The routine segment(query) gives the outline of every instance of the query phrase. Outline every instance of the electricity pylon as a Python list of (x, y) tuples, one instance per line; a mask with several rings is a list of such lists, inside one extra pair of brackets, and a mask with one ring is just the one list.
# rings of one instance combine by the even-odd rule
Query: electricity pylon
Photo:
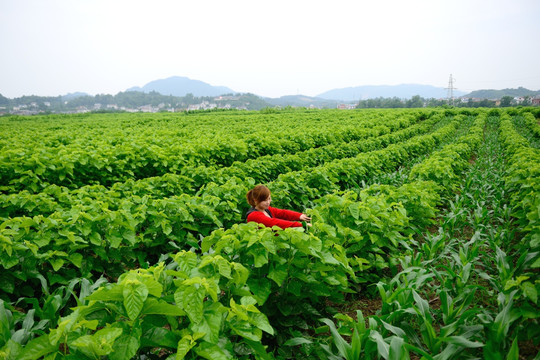
[(454, 105), (454, 96), (453, 92), (456, 88), (454, 87), (454, 83), (455, 79), (453, 78), (452, 74), (450, 74), (448, 88), (446, 88), (448, 91), (447, 95), (449, 103), (450, 105), (450, 102), (453, 107)]

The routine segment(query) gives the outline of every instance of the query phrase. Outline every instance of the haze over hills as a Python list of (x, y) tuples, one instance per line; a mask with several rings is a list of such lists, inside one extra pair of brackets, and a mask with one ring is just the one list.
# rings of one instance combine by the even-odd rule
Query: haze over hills
[[(264, 97), (265, 100), (280, 105), (284, 103), (288, 103), (293, 106), (303, 104), (327, 102), (354, 101), (382, 97), (396, 97), (405, 99), (409, 99), (416, 95), (426, 98), (444, 98), (448, 95), (446, 89), (429, 85), (407, 84), (395, 85), (362, 86), (334, 89), (325, 92), (314, 97), (299, 95), (287, 95), (276, 98), (268, 98)], [(139, 91), (147, 93), (154, 91), (163, 95), (184, 96), (190, 93), (196, 96), (217, 96), (225, 94), (235, 93), (236, 91), (224, 86), (214, 86), (199, 80), (193, 80), (186, 77), (176, 76), (164, 79), (154, 80), (141, 87), (133, 87), (126, 90), (129, 91)], [(454, 91), (454, 96), (458, 97), (466, 94), (460, 91)]]
[[(37, 103), (58, 104), (59, 111), (64, 109), (64, 105), (75, 106), (87, 106), (95, 104), (124, 106), (133, 107), (151, 104), (172, 103), (177, 100), (165, 99), (170, 96), (187, 99), (176, 99), (181, 103), (187, 105), (205, 101), (209, 104), (230, 103), (230, 106), (243, 107), (250, 109), (258, 109), (269, 106), (280, 106), (332, 108), (347, 102), (351, 104), (361, 101), (384, 99), (393, 99), (400, 102), (419, 96), (424, 99), (445, 99), (447, 95), (447, 89), (441, 87), (413, 84), (358, 86), (329, 90), (314, 97), (303, 95), (287, 95), (276, 98), (269, 98), (249, 93), (236, 91), (224, 86), (214, 86), (204, 82), (179, 76), (173, 76), (168, 78), (151, 81), (142, 87), (132, 87), (115, 95), (99, 94), (95, 96), (80, 92), (76, 92), (55, 97), (24, 96), (10, 100), (0, 94), (0, 108), (15, 108), (21, 105), (30, 105)], [(520, 87), (516, 89), (490, 90), (477, 90), (467, 94), (461, 91), (455, 90), (454, 94), (455, 98), (462, 96), (468, 98), (496, 100), (505, 96), (533, 98), (540, 95), (540, 90), (530, 90)], [(190, 94), (194, 96), (185, 96)]]
[[(338, 89), (333, 89), (313, 97), (302, 95), (287, 95), (276, 98), (261, 97), (267, 102), (273, 105), (288, 106), (303, 106), (334, 107), (340, 102), (351, 102), (365, 99), (383, 97), (396, 97), (404, 99), (409, 99), (416, 95), (426, 98), (444, 98), (448, 95), (446, 89), (428, 85), (406, 84), (400, 85), (360, 86)], [(214, 86), (199, 80), (193, 80), (186, 77), (174, 76), (169, 78), (152, 81), (142, 87), (133, 87), (126, 90), (129, 91), (138, 91), (147, 93), (154, 91), (163, 95), (184, 96), (191, 93), (195, 96), (216, 96), (227, 94), (235, 93), (235, 91), (225, 86)], [(465, 92), (455, 91), (454, 96), (458, 97), (464, 95)]]
[(190, 93), (195, 96), (217, 96), (225, 94), (234, 93), (234, 91), (227, 87), (221, 86), (213, 86), (202, 81), (190, 79), (186, 77), (177, 76), (173, 76), (168, 78), (151, 81), (142, 87), (133, 87), (126, 90), (129, 91), (139, 91), (147, 93), (155, 91), (163, 95), (184, 96)]
[(533, 97), (540, 95), (540, 90), (535, 91), (531, 90), (521, 87), (515, 89), (510, 89), (510, 88), (499, 90), (488, 89), (484, 90), (477, 90), (467, 94), (467, 97), (473, 98), (488, 99), (499, 99), (503, 97), (503, 96), (522, 97), (528, 96)]
[[(377, 85), (350, 87), (330, 90), (321, 94), (317, 95), (317, 97), (334, 100), (351, 101), (355, 101), (381, 97), (386, 98), (395, 97), (405, 99), (409, 99), (414, 96), (418, 95), (424, 98), (433, 98), (438, 99), (447, 97), (447, 89), (429, 85), (407, 84), (402, 84), (400, 85)], [(459, 97), (464, 95), (467, 93), (460, 91), (454, 91), (454, 96)]]

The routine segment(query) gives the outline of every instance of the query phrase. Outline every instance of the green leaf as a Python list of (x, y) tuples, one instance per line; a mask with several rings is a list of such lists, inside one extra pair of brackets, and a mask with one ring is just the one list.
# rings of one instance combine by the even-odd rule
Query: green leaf
[(244, 339), (248, 339), (252, 341), (261, 341), (262, 331), (258, 329), (252, 327), (248, 322), (238, 321), (238, 318), (233, 321), (229, 322), (228, 324), (232, 333), (242, 336)]
[(524, 293), (532, 302), (536, 304), (538, 300), (538, 294), (536, 289), (534, 285), (530, 282), (525, 282), (521, 284)]
[(259, 359), (264, 360), (273, 360), (275, 359), (273, 355), (268, 354), (266, 351), (266, 346), (264, 346), (261, 342), (257, 341), (258, 342), (251, 341), (247, 339), (244, 339), (244, 342), (250, 346), (255, 352)]
[(310, 340), (305, 338), (300, 337), (296, 337), (288, 340), (283, 344), (286, 346), (294, 346), (306, 344), (310, 344), (314, 343)]
[(429, 311), (429, 307), (428, 302), (421, 297), (420, 296), (415, 290), (412, 290), (413, 296), (413, 297), (420, 312), (423, 317), (428, 318), (430, 317)]
[(347, 343), (339, 333), (336, 328), (334, 323), (330, 320), (325, 318), (320, 320), (325, 323), (329, 328), (333, 337), (334, 343), (336, 346), (341, 356), (347, 359), (348, 355), (351, 350), (351, 345)]
[(143, 307), (145, 301), (148, 296), (148, 291), (147, 287), (143, 284), (136, 281), (128, 280), (123, 286), (123, 303), (127, 313), (128, 317), (132, 320), (136, 319), (140, 313)]
[(157, 347), (171, 348), (176, 348), (179, 340), (177, 335), (173, 332), (162, 327), (156, 327), (151, 328), (145, 332), (141, 338), (141, 347)]
[(404, 342), (403, 338), (399, 337), (393, 336), (391, 342), (390, 341), (389, 355), (388, 359), (391, 360), (401, 360), (403, 355), (404, 346)]
[(482, 347), (485, 345), (483, 343), (471, 341), (462, 336), (451, 336), (445, 339), (447, 342), (452, 344), (459, 345), (466, 348), (477, 348)]
[(0, 288), (4, 290), (6, 292), (10, 294), (12, 294), (15, 289), (15, 284), (14, 279), (10, 274), (4, 273), (5, 274), (0, 275)]
[(358, 220), (359, 218), (360, 212), (359, 208), (359, 204), (357, 203), (352, 203), (348, 208), (350, 213), (354, 219)]
[(197, 266), (199, 260), (196, 254), (192, 252), (184, 251), (184, 250), (177, 253), (174, 257), (175, 261), (177, 262), (180, 269), (182, 271), (188, 274), (192, 271), (191, 270)]
[(263, 305), (266, 301), (272, 290), (271, 283), (268, 279), (264, 278), (252, 278), (250, 277), (247, 282), (248, 285), (259, 305), (259, 306)]
[(376, 342), (378, 351), (381, 356), (385, 359), (388, 359), (389, 357), (390, 346), (385, 342), (381, 335), (378, 331), (372, 331), (370, 335), (370, 338)]
[(179, 307), (175, 305), (170, 304), (160, 299), (147, 298), (142, 309), (141, 314), (149, 315), (150, 314), (169, 316), (185, 316), (186, 312)]
[(172, 231), (172, 227), (169, 221), (165, 219), (161, 222), (161, 224), (162, 230), (165, 235), (169, 235)]
[(223, 318), (223, 314), (227, 310), (219, 303), (214, 303), (205, 309), (202, 319), (199, 323), (193, 324), (190, 325), (190, 329), (195, 333), (205, 333), (203, 339), (211, 343), (217, 343), (219, 339), (219, 335)]
[(277, 285), (280, 286), (284, 283), (283, 282), (287, 277), (288, 273), (288, 269), (287, 264), (277, 265), (273, 264), (272, 262), (268, 276), (268, 278), (269, 278), (276, 282)]
[(203, 318), (203, 302), (205, 295), (205, 289), (202, 287), (197, 288), (196, 286), (181, 286), (174, 294), (175, 301), (187, 314), (191, 322), (196, 324), (200, 322)]
[(127, 334), (122, 334), (114, 343), (113, 348), (113, 352), (108, 356), (112, 360), (128, 360), (133, 358), (136, 354), (140, 346), (140, 341), (135, 337), (131, 335)]
[(77, 268), (80, 268), (82, 264), (83, 256), (82, 254), (76, 253), (72, 253), (74, 254), (70, 254), (69, 259)]
[(204, 342), (195, 348), (195, 352), (200, 356), (206, 359), (211, 360), (229, 360), (233, 358), (229, 353), (222, 349), (218, 346), (212, 343)]
[(253, 255), (254, 259), (254, 266), (257, 268), (261, 267), (268, 263), (268, 253), (266, 249), (262, 247), (261, 248), (250, 250), (249, 253)]
[(192, 348), (197, 344), (196, 342), (191, 335), (186, 335), (178, 342), (177, 351), (175, 359), (177, 360), (181, 360), (185, 358), (185, 357)]
[(148, 290), (149, 295), (151, 295), (158, 298), (161, 297), (163, 290), (163, 286), (157, 281), (153, 278), (149, 276), (145, 276), (138, 279), (145, 285)]
[(128, 229), (129, 230), (125, 230), (122, 234), (123, 238), (127, 240), (131, 245), (135, 245), (137, 242), (135, 231)]
[(64, 260), (62, 259), (56, 258), (54, 259), (50, 259), (49, 261), (51, 264), (54, 270), (54, 271), (58, 271), (63, 265), (64, 264)]
[(108, 285), (111, 287), (102, 287), (97, 290), (93, 293), (86, 297), (87, 300), (106, 301), (124, 301), (123, 291), (123, 287), (114, 283), (113, 285)]
[(90, 236), (89, 238), (91, 243), (94, 245), (99, 246), (101, 245), (102, 241), (101, 235), (97, 232), (93, 232)]
[(122, 329), (107, 327), (96, 332), (95, 334), (82, 336), (71, 342), (71, 346), (82, 353), (91, 358), (98, 358), (102, 356), (108, 355), (113, 352), (113, 346), (115, 341), (122, 333)]
[(233, 279), (231, 277), (231, 267), (228, 261), (222, 258), (217, 258), (216, 261), (218, 266), (219, 274), (224, 277), (229, 279)]
[(251, 323), (256, 326), (260, 329), (266, 332), (271, 335), (274, 335), (274, 330), (270, 324), (266, 315), (260, 312), (256, 313), (250, 313), (249, 318)]
[(98, 342), (99, 343), (103, 343), (112, 344), (122, 333), (123, 332), (121, 328), (116, 328), (112, 327), (108, 328), (106, 327), (102, 329), (97, 331), (93, 336)]
[(11, 327), (13, 326), (12, 319), (12, 313), (5, 309), (5, 305), (4, 301), (0, 299), (0, 346), (2, 346), (10, 339), (11, 335)]
[(237, 286), (241, 286), (245, 284), (249, 276), (249, 270), (248, 270), (241, 264), (237, 263), (233, 263), (234, 268), (233, 275), (233, 280), (235, 285)]
[(510, 350), (507, 355), (506, 360), (519, 360), (519, 351), (518, 340), (517, 336), (516, 336), (513, 341)]
[(44, 356), (57, 350), (57, 346), (51, 345), (48, 334), (34, 339), (27, 343), (23, 350), (19, 355), (18, 360), (35, 360), (39, 359)]
[(10, 339), (5, 345), (3, 348), (0, 348), (0, 356), (4, 355), (4, 357), (0, 357), (4, 360), (15, 360), (20, 359), (21, 354), (23, 350), (23, 347), (18, 343)]
[(382, 323), (385, 328), (394, 334), (400, 337), (406, 337), (406, 335), (405, 331), (398, 327), (396, 327), (386, 322), (381, 320)]

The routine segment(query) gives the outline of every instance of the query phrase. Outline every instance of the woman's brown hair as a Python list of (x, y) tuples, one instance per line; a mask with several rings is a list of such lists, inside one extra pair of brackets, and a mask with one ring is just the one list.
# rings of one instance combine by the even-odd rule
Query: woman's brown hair
[(266, 200), (270, 197), (270, 191), (266, 186), (262, 185), (257, 185), (246, 194), (246, 197), (249, 204), (253, 207), (254, 207), (259, 203)]

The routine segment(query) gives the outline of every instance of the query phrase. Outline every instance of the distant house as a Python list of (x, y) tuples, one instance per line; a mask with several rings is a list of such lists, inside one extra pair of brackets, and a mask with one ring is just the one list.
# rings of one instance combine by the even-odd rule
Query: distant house
[(537, 96), (533, 98), (532, 101), (532, 105), (536, 106), (540, 106), (540, 96)]
[(214, 98), (215, 101), (236, 101), (240, 100), (240, 97), (238, 96), (219, 96)]
[(142, 112), (151, 112), (149, 113), (157, 112), (159, 109), (152, 107), (152, 105), (143, 105), (145, 106), (140, 106), (138, 109)]
[(354, 104), (338, 104), (337, 107), (337, 109), (355, 109), (356, 105)]

